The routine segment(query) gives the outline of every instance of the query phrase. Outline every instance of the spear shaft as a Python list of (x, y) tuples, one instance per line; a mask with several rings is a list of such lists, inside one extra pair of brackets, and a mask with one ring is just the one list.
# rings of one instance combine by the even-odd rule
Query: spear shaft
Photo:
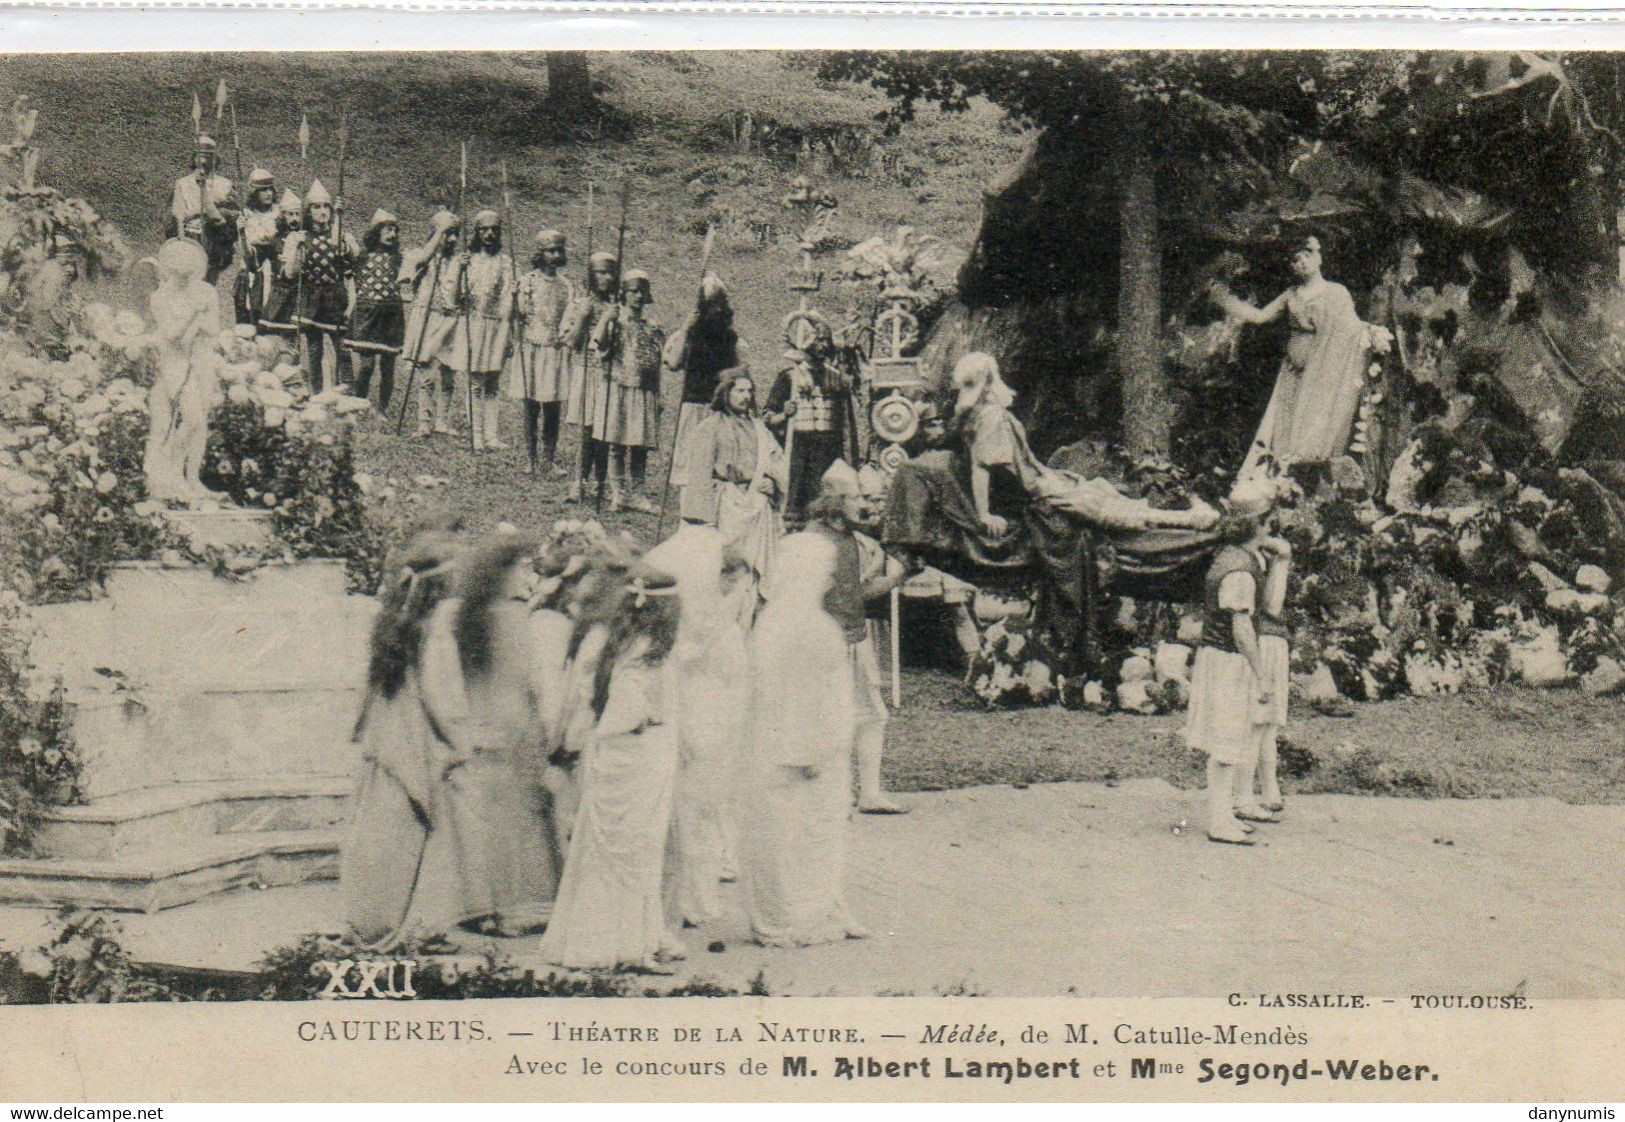
[(589, 294), (591, 290), (591, 260), (593, 252), (594, 236), (594, 219), (595, 183), (589, 180), (587, 202), (585, 268)]
[(347, 116), (342, 110), (340, 115), (339, 134), (338, 190), (334, 218), (334, 234), (333, 238), (336, 250), (342, 253), (343, 241), (343, 222), (345, 206), (345, 187), (348, 133), (347, 128)]
[[(238, 227), (239, 240), (242, 250), (245, 270), (251, 268), (253, 264), (251, 260), (252, 251), (249, 244), (246, 223), (246, 210), (253, 187), (245, 181), (243, 170), (243, 158), (235, 104), (232, 100), (229, 104), (237, 183), (242, 192), (244, 212), (239, 218)], [(225, 87), (223, 78), (220, 89), (224, 91)]]
[(468, 160), (466, 139), (460, 142), (459, 217), (459, 253), (464, 263), (460, 268), (459, 283), (459, 301), (464, 332), (467, 413), (469, 422), (471, 448), (477, 452), (482, 444), (475, 413), (472, 324), (472, 295), (467, 266), (472, 260), (468, 238), (468, 226), (466, 207)]
[[(510, 332), (516, 323), (518, 329), (517, 350), (524, 397), (529, 402), (535, 392), (531, 380), (531, 370), (528, 361), (528, 345), (526, 337), (526, 312), (521, 303), (522, 290), (516, 246), (516, 232), (510, 225), (512, 209), (506, 161), (499, 161), (502, 212), (501, 219), (507, 246), (514, 289), (510, 309)], [(534, 475), (536, 467), (534, 441), (529, 446), (531, 457), (529, 466)]]
[(620, 213), (616, 247), (617, 299), (624, 297), (624, 287), (621, 282), (625, 269), (624, 254), (629, 212), (630, 182), (626, 172), (623, 168), (621, 175), (620, 194)]

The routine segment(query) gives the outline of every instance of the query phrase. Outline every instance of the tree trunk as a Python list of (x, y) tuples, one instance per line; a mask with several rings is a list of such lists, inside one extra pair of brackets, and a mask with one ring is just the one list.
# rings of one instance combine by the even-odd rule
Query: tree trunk
[(1121, 131), (1120, 168), (1120, 258), (1115, 357), (1122, 398), (1122, 439), (1130, 454), (1166, 456), (1169, 450), (1170, 416), (1161, 350), (1161, 250), (1155, 163), (1146, 141), (1143, 118), (1131, 108)]
[(576, 51), (554, 51), (546, 53), (549, 96), (549, 101), (556, 108), (566, 110), (577, 109), (589, 106), (593, 100), (588, 60), (585, 53)]

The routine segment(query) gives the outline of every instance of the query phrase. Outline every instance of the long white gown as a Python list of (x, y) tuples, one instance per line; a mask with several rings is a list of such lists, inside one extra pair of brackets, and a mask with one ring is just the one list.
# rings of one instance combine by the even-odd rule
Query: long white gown
[(725, 599), (721, 584), (724, 540), (714, 527), (688, 524), (647, 554), (648, 563), (676, 577), (681, 603), (677, 642), (670, 659), (675, 692), (674, 727), (680, 753), (665, 877), (668, 918), (674, 927), (686, 920), (698, 926), (720, 914), (719, 890), (737, 802), (735, 795), (748, 701), (746, 639), (738, 607)]
[[(752, 644), (751, 799), (745, 837), (745, 860), (751, 928), (756, 939), (767, 946), (800, 946), (836, 941), (858, 933), (845, 904), (846, 850), (852, 808), (851, 761), (856, 725), (855, 677), (852, 652), (838, 623), (822, 607), (837, 559), (834, 544), (822, 534), (805, 532), (785, 538), (765, 590), (768, 600), (757, 622)], [(810, 778), (801, 769), (816, 768)]]
[(662, 898), (662, 873), (677, 767), (677, 746), (672, 727), (667, 724), (669, 682), (665, 668), (632, 662), (616, 668), (605, 710), (579, 764), (580, 801), (552, 920), (539, 948), (542, 959), (571, 969), (649, 968), (659, 952), (677, 948), (667, 929)]
[(454, 632), (458, 600), (443, 602), (427, 620), (421, 660), (395, 699), (370, 709), (362, 747), (366, 763), (350, 834), (341, 859), (341, 886), (351, 930), (366, 943), (387, 947), (414, 933), (443, 933), (466, 921), (482, 920), (504, 934), (523, 934), (547, 922), (558, 882), (559, 854), (554, 837), (552, 802), (541, 782), (537, 700), (526, 679), (531, 665), (530, 612), (517, 602), (494, 607), (492, 626), (497, 657), (486, 682), (472, 685), (463, 676)]

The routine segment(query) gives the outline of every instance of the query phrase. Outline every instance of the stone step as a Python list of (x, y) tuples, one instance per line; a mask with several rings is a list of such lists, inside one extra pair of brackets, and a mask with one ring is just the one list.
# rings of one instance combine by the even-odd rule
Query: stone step
[(267, 888), (337, 878), (341, 829), (222, 834), (114, 858), (0, 859), (0, 902), (36, 906), (72, 905), (77, 907), (153, 913), (241, 887)]
[(218, 835), (327, 829), (342, 823), (354, 782), (347, 776), (188, 783), (177, 786), (130, 791), (94, 800), (86, 805), (53, 808), (46, 812), (34, 836), (35, 851), (44, 858), (107, 859), (139, 856), (142, 852)]
[(153, 696), (146, 705), (129, 705), (112, 698), (74, 699), (73, 735), (82, 757), (81, 790), (91, 800), (167, 785), (277, 778), (305, 780), (356, 772), (360, 755), (351, 737), (362, 697), (359, 686), (282, 692), (262, 690), (202, 692)]

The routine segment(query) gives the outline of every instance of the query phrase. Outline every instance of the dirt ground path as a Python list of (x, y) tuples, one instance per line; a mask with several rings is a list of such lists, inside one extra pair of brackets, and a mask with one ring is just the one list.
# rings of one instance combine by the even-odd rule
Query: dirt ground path
[[(914, 812), (899, 818), (860, 818), (856, 823), (849, 902), (872, 938), (794, 951), (764, 949), (746, 942), (739, 889), (727, 890), (728, 918), (690, 935), (690, 973), (740, 987), (761, 970), (771, 992), (785, 994), (974, 993), (1007, 996), (1209, 996), (1266, 991), (1361, 993), (1402, 999), (1410, 993), (1509, 993), (1522, 987), (1531, 998), (1625, 997), (1625, 806), (1569, 806), (1552, 800), (1425, 800), (1323, 795), (1292, 799), (1286, 823), (1260, 828), (1261, 845), (1247, 850), (1208, 843), (1200, 828), (1200, 792), (1180, 792), (1159, 780), (1133, 780), (1117, 786), (1075, 783), (984, 787), (906, 796)], [(322, 884), (223, 897), (151, 916), (123, 916), (128, 946), (139, 959), (247, 968), (266, 949), (338, 925), (337, 885)], [(41, 916), (0, 912), (0, 939), (15, 948)], [(503, 950), (528, 966), (535, 942), (514, 939)]]

